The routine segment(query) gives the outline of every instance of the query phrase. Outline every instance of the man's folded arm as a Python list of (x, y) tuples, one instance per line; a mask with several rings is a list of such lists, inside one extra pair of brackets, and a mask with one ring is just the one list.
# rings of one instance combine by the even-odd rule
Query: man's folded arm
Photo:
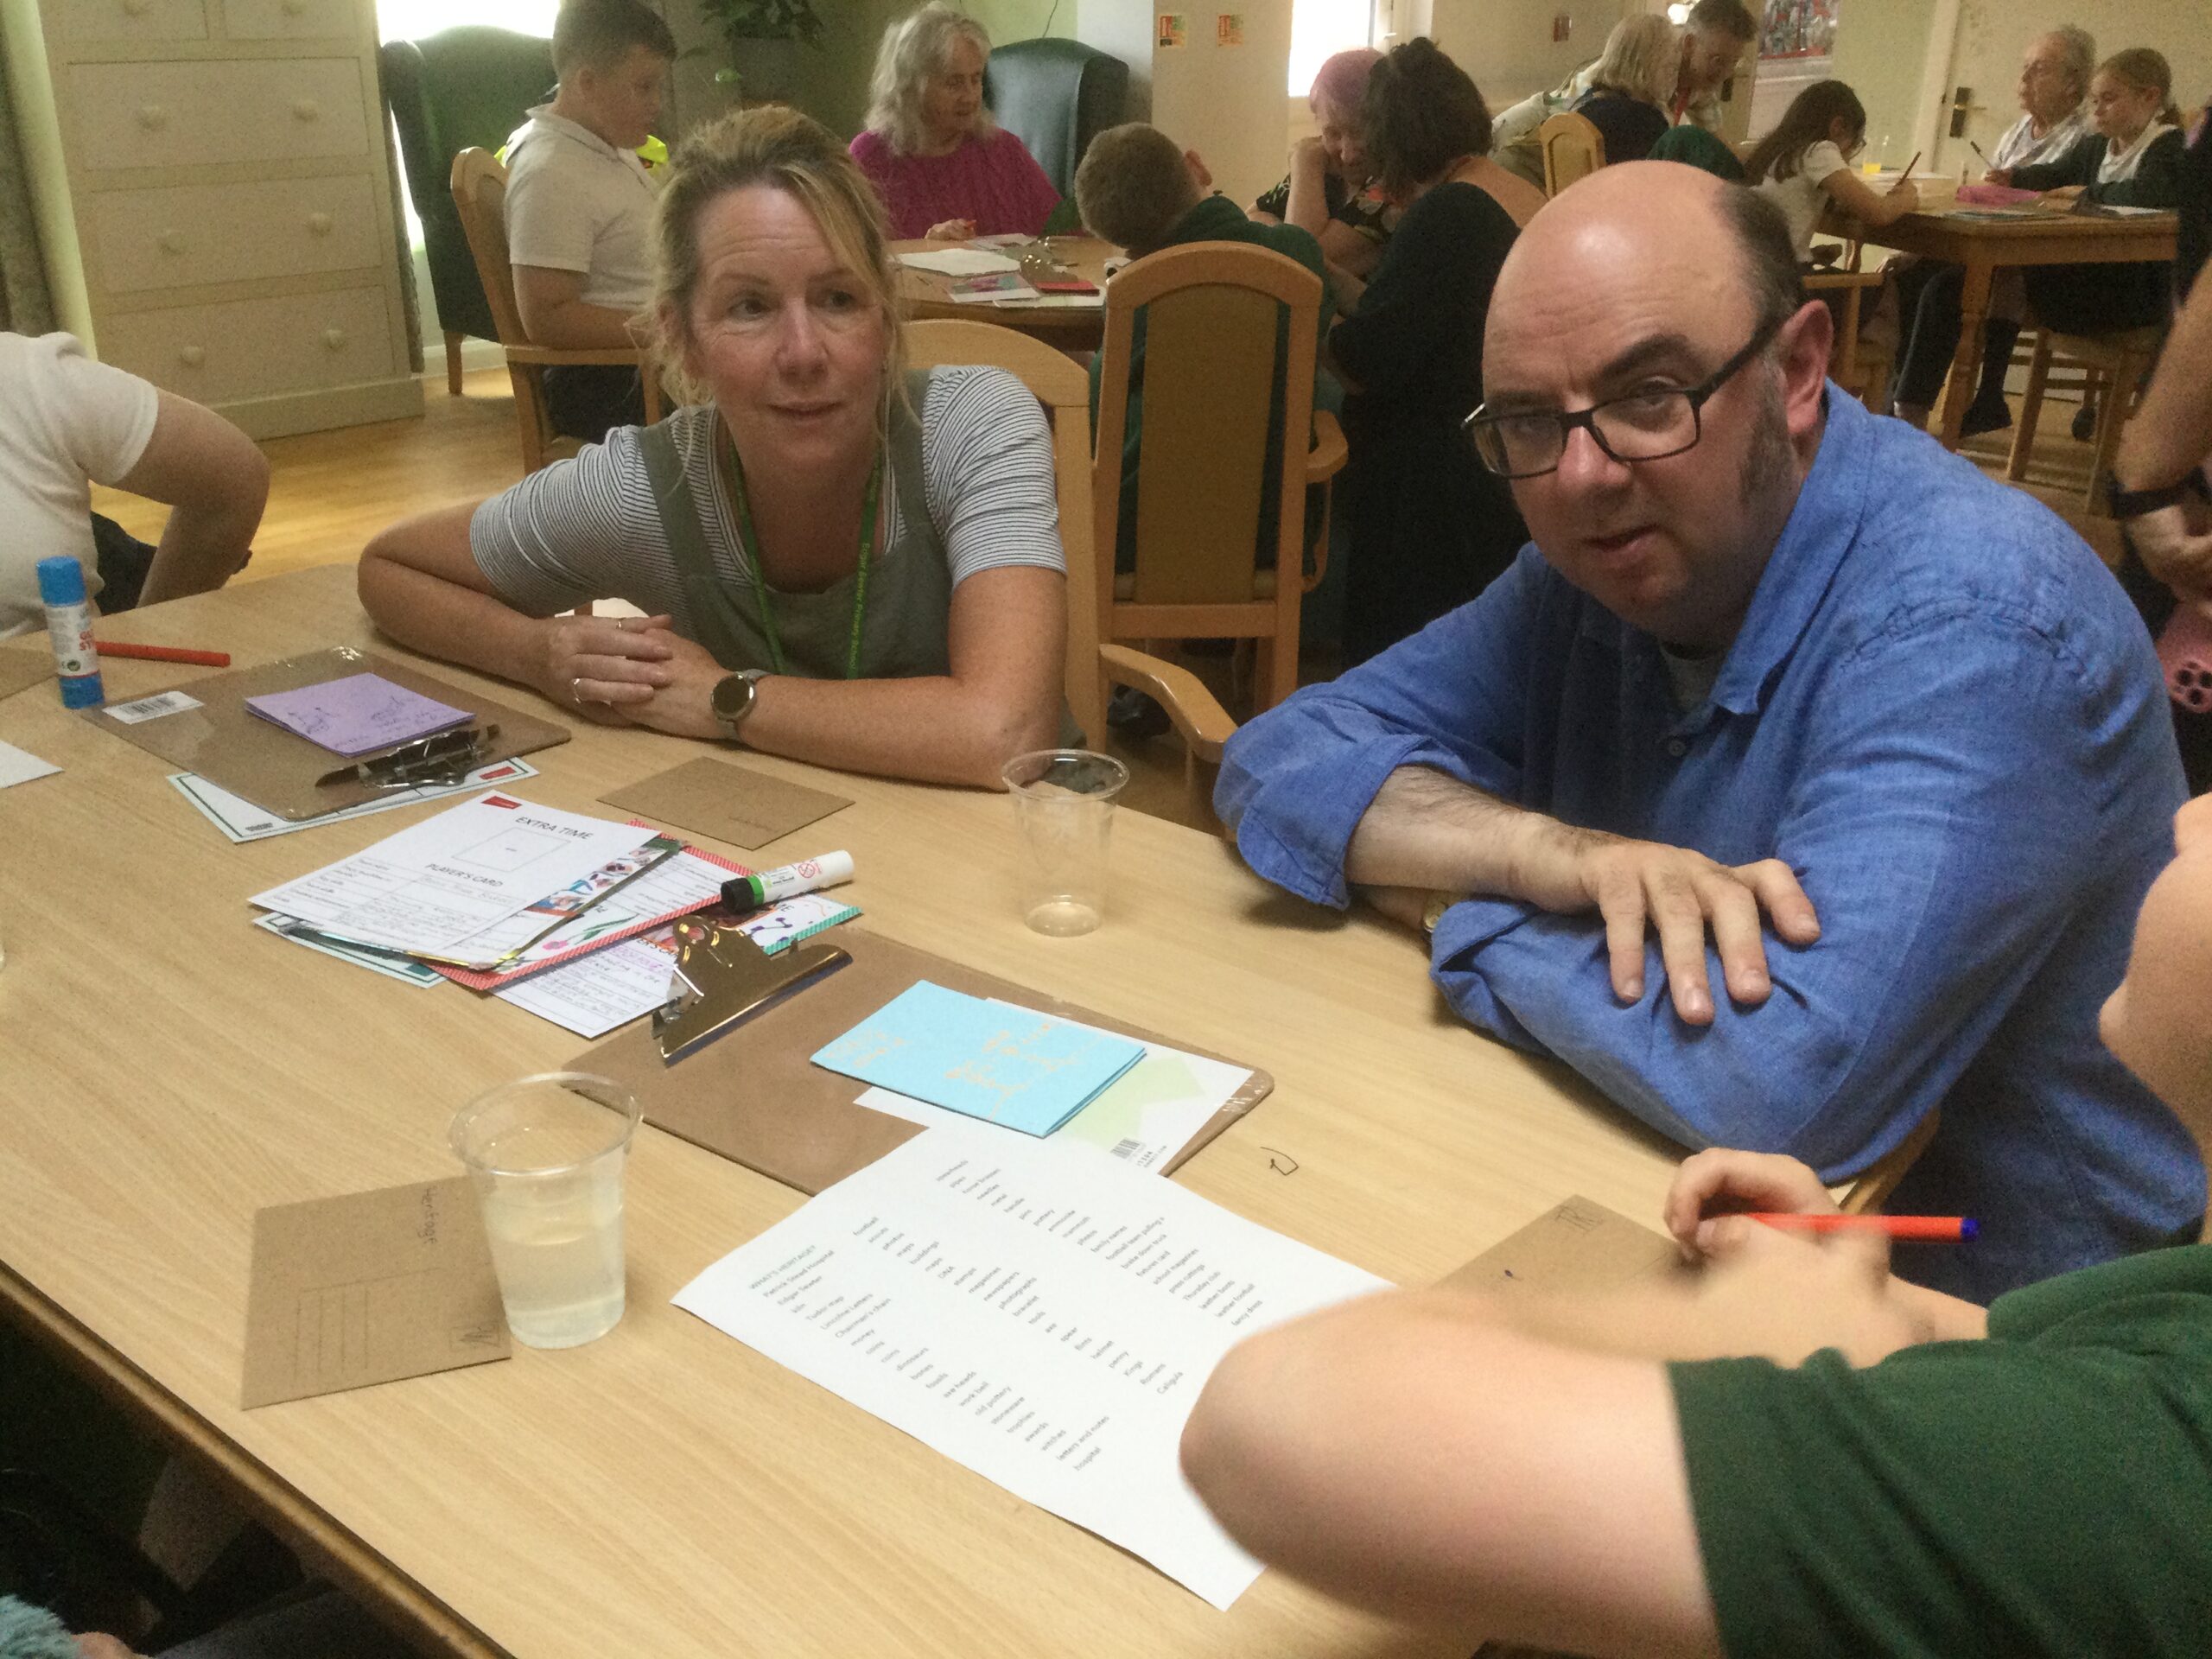
[(1510, 1041), (1554, 1053), (1632, 1112), (1684, 1142), (1789, 1153), (1836, 1179), (1879, 1157), (1942, 1097), (2033, 976), (2116, 849), (2101, 844), (2094, 803), (2105, 788), (2075, 671), (2053, 652), (1991, 650), (1986, 630), (1929, 627), (1887, 640), (1847, 664), (1853, 695), (1830, 700), (1771, 852), (1796, 872), (1822, 924), (1819, 941), (1804, 948), (1767, 938), (1772, 993), (1757, 1007), (1716, 996), (1713, 1024), (1693, 1028), (1673, 1010), (1651, 946), (1642, 997), (1626, 1005), (1613, 992), (1603, 929), (1595, 916), (1549, 914), (1510, 900), (1478, 899), (1446, 912), (1434, 942), (1439, 980), (1463, 1015)]

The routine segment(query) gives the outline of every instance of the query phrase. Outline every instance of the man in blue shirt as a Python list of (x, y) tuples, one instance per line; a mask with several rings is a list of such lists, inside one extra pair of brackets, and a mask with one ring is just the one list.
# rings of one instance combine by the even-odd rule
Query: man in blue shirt
[[(1828, 314), (1804, 299), (1780, 216), (1749, 193), (1692, 169), (1652, 162), (1605, 168), (1531, 223), (1501, 273), (1485, 340), (1486, 400), (1473, 434), (1486, 464), (1509, 475), (1535, 542), (1483, 596), (1332, 684), (1309, 688), (1240, 731), (1227, 749), (1217, 804), (1256, 872), (1312, 901), (1343, 906), (1357, 887), (1402, 918), (1432, 901), (1433, 974), (1461, 1014), (1506, 1042), (1561, 1058), (1630, 1111), (1681, 1141), (1792, 1154), (1836, 1180), (1866, 1167), (1939, 1107), (1941, 1125), (1890, 1206), (1978, 1217), (1979, 1243), (1898, 1256), (1901, 1273), (1974, 1299), (2187, 1234), (2203, 1210), (2204, 1170), (2183, 1127), (2098, 1044), (2095, 1012), (2122, 972), (2133, 912), (2168, 854), (2163, 830), (2184, 795), (2155, 658), (2139, 622), (2091, 551), (2048, 511), (1827, 386)], [(1708, 938), (1727, 994), (1711, 990)]]

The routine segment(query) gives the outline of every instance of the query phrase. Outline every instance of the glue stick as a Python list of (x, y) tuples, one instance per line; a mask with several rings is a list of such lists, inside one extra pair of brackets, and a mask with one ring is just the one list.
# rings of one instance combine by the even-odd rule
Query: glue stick
[(83, 568), (75, 557), (58, 556), (39, 560), (36, 569), (41, 597), (45, 607), (48, 632), (56, 662), (64, 707), (73, 709), (99, 706), (105, 700)]

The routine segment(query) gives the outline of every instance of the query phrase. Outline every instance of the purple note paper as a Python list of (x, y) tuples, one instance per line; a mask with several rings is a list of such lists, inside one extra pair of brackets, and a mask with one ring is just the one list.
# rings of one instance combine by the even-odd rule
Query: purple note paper
[(421, 696), (372, 673), (365, 672), (283, 692), (252, 696), (245, 700), (247, 709), (341, 756), (351, 757), (401, 744), (471, 721), (472, 714)]

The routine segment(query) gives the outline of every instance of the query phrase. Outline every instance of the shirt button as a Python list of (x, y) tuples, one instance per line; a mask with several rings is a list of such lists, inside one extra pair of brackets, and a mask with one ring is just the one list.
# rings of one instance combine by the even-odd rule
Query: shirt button
[(1687, 753), (1688, 745), (1684, 739), (1674, 738), (1667, 741), (1664, 750), (1669, 757), (1678, 759), (1681, 758)]

